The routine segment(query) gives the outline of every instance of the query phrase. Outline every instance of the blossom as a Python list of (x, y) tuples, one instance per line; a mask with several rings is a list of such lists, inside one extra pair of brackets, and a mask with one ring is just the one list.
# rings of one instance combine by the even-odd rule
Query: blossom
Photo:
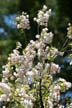
[(60, 79), (59, 77), (58, 82), (60, 85), (62, 92), (63, 92), (68, 89), (71, 88), (71, 83), (66, 81), (65, 79), (61, 78)]
[(21, 15), (16, 18), (17, 22), (17, 28), (20, 29), (30, 29), (30, 28), (29, 15), (27, 13), (23, 12), (22, 11), (22, 15)]
[(41, 36), (37, 34), (36, 37), (37, 38), (39, 38)]
[(53, 90), (53, 95), (55, 100), (58, 101), (60, 100), (60, 91), (61, 89), (59, 85), (55, 85), (54, 89)]
[(10, 94), (10, 88), (7, 84), (0, 82), (0, 89), (1, 87), (4, 91), (5, 92), (8, 94), (9, 92)]
[(51, 73), (56, 74), (57, 71), (59, 73), (60, 72), (60, 68), (58, 64), (52, 63), (51, 62), (50, 71)]
[(23, 104), (24, 103), (25, 104), (25, 108), (33, 108), (33, 104), (31, 100), (29, 100), (25, 99), (22, 103)]
[(53, 108), (53, 102), (52, 101), (48, 99), (47, 103), (48, 101), (48, 108)]
[(18, 49), (22, 47), (21, 43), (19, 42), (17, 42), (16, 45), (16, 49)]
[(0, 102), (5, 101), (9, 100), (8, 99), (8, 96), (6, 94), (2, 94), (1, 96), (0, 94)]
[(49, 29), (45, 28), (43, 29), (42, 30), (41, 35), (43, 42), (47, 44), (51, 44), (53, 39), (53, 33), (51, 32), (48, 33), (47, 30)]
[(59, 108), (64, 108), (64, 105), (60, 105)]
[[(9, 85), (5, 83), (1, 82), (0, 83), (0, 102), (5, 101), (9, 101), (9, 96), (11, 92), (11, 89)], [(2, 90), (2, 94), (1, 92)]]
[(72, 61), (71, 59), (70, 65), (72, 65)]
[(34, 21), (36, 21), (39, 25), (47, 27), (48, 21), (51, 13), (51, 9), (47, 10), (47, 6), (45, 5), (44, 5), (42, 10), (39, 10), (37, 15), (37, 19), (35, 16)]

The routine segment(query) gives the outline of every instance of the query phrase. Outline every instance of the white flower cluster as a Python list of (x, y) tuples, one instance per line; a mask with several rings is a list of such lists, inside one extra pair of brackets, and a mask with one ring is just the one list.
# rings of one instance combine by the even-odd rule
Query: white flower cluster
[(17, 17), (16, 18), (17, 24), (17, 28), (20, 29), (30, 29), (30, 28), (29, 15), (26, 14), (28, 13), (22, 12), (22, 15), (21, 15)]
[[(61, 99), (61, 92), (64, 92), (71, 87), (71, 83), (66, 81), (67, 81), (61, 78), (60, 78), (52, 84), (52, 86), (50, 87), (50, 93), (49, 93), (49, 97), (48, 97), (48, 108), (53, 108), (54, 105), (53, 104), (58, 105), (56, 106), (57, 108), (64, 108), (64, 105), (62, 105), (61, 103), (60, 104), (58, 103), (60, 100)], [(62, 106), (63, 106), (63, 107)]]
[[(31, 40), (25, 49), (24, 48), (22, 52), (19, 51), (22, 45), (18, 41), (16, 49), (13, 50), (13, 51), (8, 58), (8, 61), (6, 65), (2, 67), (5, 69), (1, 72), (3, 73), (2, 81), (0, 84), (0, 101), (2, 100), (9, 101), (14, 100), (14, 108), (20, 108), (18, 107), (25, 108), (33, 108), (37, 100), (43, 101), (44, 108), (53, 108), (55, 104), (59, 103), (57, 108), (59, 108), (60, 104), (59, 104), (61, 92), (63, 92), (69, 88), (71, 87), (71, 83), (67, 82), (66, 81), (66, 80), (60, 78), (59, 80), (54, 81), (53, 76), (58, 73), (60, 72), (60, 67), (59, 65), (54, 63), (54, 58), (58, 55), (62, 53), (56, 48), (51, 45), (53, 39), (53, 35), (52, 32), (48, 32), (48, 30), (47, 28), (43, 28), (41, 32), (41, 33), (36, 35), (37, 40), (35, 41)], [(39, 11), (38, 18), (42, 18), (44, 19), (40, 19), (40, 25), (47, 25), (47, 21), (49, 17), (49, 13), (51, 11), (47, 11), (47, 7), (45, 6), (43, 6), (43, 10), (42, 8), (43, 14)], [(18, 19), (17, 17), (18, 22), (20, 20), (19, 26), (21, 26), (20, 28), (28, 29), (26, 28), (30, 27), (27, 24), (29, 24), (27, 15), (24, 12)], [(9, 108), (10, 107), (12, 107), (10, 102)], [(39, 108), (41, 108), (41, 106), (36, 106)], [(22, 25), (20, 25), (22, 22), (24, 24)], [(25, 19), (27, 22), (24, 23)], [(44, 16), (39, 16), (40, 14)], [(47, 15), (48, 13), (48, 16), (45, 15)], [(24, 25), (25, 23), (26, 25)], [(2, 90), (3, 88), (3, 92)]]
[(38, 24), (39, 25), (47, 27), (49, 18), (51, 14), (51, 9), (47, 10), (47, 6), (45, 5), (44, 5), (42, 10), (39, 10), (38, 14), (37, 15), (37, 19), (35, 16), (34, 21), (36, 21)]
[(51, 32), (48, 33), (47, 31), (49, 30), (46, 28), (44, 28), (41, 33), (41, 36), (44, 42), (45, 43), (49, 44), (52, 43), (53, 37), (53, 33)]
[(2, 92), (2, 94), (0, 96), (0, 101), (9, 101), (9, 94), (11, 91), (11, 89), (8, 85), (8, 84), (1, 82), (0, 83), (0, 92)]
[(68, 108), (72, 108), (72, 103), (69, 103), (71, 104), (66, 107)]

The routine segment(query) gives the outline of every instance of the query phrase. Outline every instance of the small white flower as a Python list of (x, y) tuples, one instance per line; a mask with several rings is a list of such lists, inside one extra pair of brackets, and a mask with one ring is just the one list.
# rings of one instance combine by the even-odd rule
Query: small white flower
[(36, 38), (40, 38), (40, 34), (39, 36), (37, 33)]
[(19, 42), (17, 42), (16, 45), (16, 49), (18, 49), (22, 47), (21, 43)]
[(71, 59), (70, 65), (72, 65), (72, 61)]
[(43, 9), (44, 11), (47, 10), (47, 6), (45, 5), (43, 5)]
[(71, 84), (72, 85), (70, 82), (65, 82), (65, 83), (67, 87), (67, 88), (71, 88)]
[(43, 32), (47, 32), (48, 30), (48, 28), (46, 28), (42, 29)]
[(64, 108), (64, 106), (62, 105), (60, 105), (59, 108)]

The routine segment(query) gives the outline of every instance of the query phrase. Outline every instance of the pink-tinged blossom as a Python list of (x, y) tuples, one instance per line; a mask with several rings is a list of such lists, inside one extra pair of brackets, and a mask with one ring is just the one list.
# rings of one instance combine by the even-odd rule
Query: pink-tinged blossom
[(39, 10), (37, 15), (37, 19), (35, 16), (34, 21), (36, 21), (38, 24), (39, 25), (47, 27), (49, 18), (51, 14), (51, 9), (49, 9), (48, 11), (47, 6), (44, 5), (42, 10)]
[(28, 13), (22, 12), (22, 15), (21, 15), (16, 18), (17, 22), (17, 28), (20, 29), (30, 29), (30, 28), (29, 15), (26, 14)]
[(55, 74), (60, 72), (60, 68), (58, 64), (52, 63), (51, 62), (50, 71), (52, 74)]
[(7, 86), (9, 85), (1, 82), (0, 83), (0, 88), (1, 88), (5, 91), (3, 92), (10, 93), (10, 91), (11, 91), (9, 86)]

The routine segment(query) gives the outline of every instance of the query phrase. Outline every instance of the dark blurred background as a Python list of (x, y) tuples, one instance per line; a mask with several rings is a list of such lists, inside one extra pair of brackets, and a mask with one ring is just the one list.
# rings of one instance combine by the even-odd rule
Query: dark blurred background
[[(38, 10), (41, 9), (44, 4), (45, 4), (50, 8), (52, 9), (52, 13), (51, 17), (49, 21), (49, 30), (54, 32), (54, 40), (53, 45), (57, 47), (58, 49), (62, 48), (63, 44), (65, 41), (67, 33), (67, 27), (69, 22), (72, 22), (72, 10), (71, 12), (72, 6), (72, 0), (0, 0), (0, 74), (2, 70), (2, 65), (3, 65), (7, 62), (7, 58), (9, 54), (15, 46), (17, 41), (20, 41), (23, 45), (23, 47), (27, 46), (24, 44), (25, 38), (23, 35), (23, 32), (18, 31), (15, 24), (15, 19), (17, 15), (21, 14), (22, 11), (26, 11), (30, 16), (31, 25), (31, 29), (28, 31), (26, 31), (27, 35), (27, 41), (26, 45), (28, 43), (30, 39), (35, 39), (35, 36), (37, 28), (36, 23), (35, 24), (32, 20), (34, 16), (36, 16)], [(65, 53), (63, 57), (59, 56), (55, 61), (57, 63), (61, 66), (62, 71), (60, 75), (60, 76), (65, 78), (69, 81), (71, 81), (72, 77), (72, 67), (70, 66), (69, 65), (70, 60), (69, 55), (70, 54), (72, 53), (70, 49), (72, 49), (72, 46), (69, 46), (69, 47), (65, 49)], [(69, 52), (68, 50), (69, 48)]]

